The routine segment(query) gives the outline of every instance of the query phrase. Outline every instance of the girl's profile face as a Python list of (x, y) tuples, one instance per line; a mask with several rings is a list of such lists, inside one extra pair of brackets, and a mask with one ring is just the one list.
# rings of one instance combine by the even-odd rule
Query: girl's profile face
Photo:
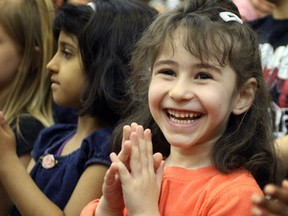
[(82, 61), (79, 49), (78, 44), (77, 38), (74, 36), (61, 31), (58, 41), (58, 48), (56, 53), (49, 63), (48, 62), (47, 68), (51, 74), (51, 87), (54, 101), (59, 105), (65, 107), (69, 107), (77, 109), (81, 106), (80, 100), (80, 96), (83, 89), (84, 83), (84, 75), (82, 65)]
[(20, 53), (19, 48), (15, 42), (12, 39), (6, 32), (1, 24), (0, 25), (0, 91), (6, 88), (12, 82), (15, 77), (19, 67), (22, 57)]
[(180, 35), (175, 35), (172, 48), (171, 42), (166, 42), (157, 57), (152, 70), (152, 75), (149, 90), (149, 105), (151, 113), (167, 140), (172, 146), (187, 149), (200, 148), (210, 149), (218, 138), (222, 135), (225, 129), (230, 115), (237, 101), (236, 82), (236, 74), (228, 65), (224, 67), (220, 67), (212, 61), (206, 64), (204, 64), (198, 59), (191, 55), (183, 46)]

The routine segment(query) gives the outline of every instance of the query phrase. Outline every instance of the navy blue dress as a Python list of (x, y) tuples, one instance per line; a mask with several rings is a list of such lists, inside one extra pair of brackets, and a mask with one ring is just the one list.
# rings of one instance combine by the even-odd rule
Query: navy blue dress
[[(106, 128), (95, 131), (86, 138), (83, 141), (80, 148), (68, 155), (62, 156), (57, 155), (56, 153), (63, 143), (76, 132), (76, 125), (57, 124), (57, 125), (51, 127), (43, 130), (35, 144), (32, 154), (33, 158), (36, 162), (36, 163), (30, 174), (43, 193), (61, 209), (63, 210), (67, 203), (77, 183), (85, 169), (90, 165), (95, 164), (101, 164), (106, 166), (110, 166), (111, 162), (108, 155), (111, 153), (111, 135), (112, 129)], [(48, 169), (43, 167), (41, 162), (45, 155), (52, 155), (55, 159), (55, 166)], [(21, 215), (14, 206), (10, 215), (12, 216)]]
[[(14, 132), (16, 136), (16, 151), (18, 156), (20, 156), (31, 152), (33, 148), (33, 146), (41, 130), (45, 128), (43, 124), (41, 122), (31, 115), (27, 113), (21, 113), (19, 117), (18, 122), (15, 118), (10, 125), (13, 129)], [(16, 124), (18, 124), (19, 129), (20, 133), (18, 132), (16, 128)]]

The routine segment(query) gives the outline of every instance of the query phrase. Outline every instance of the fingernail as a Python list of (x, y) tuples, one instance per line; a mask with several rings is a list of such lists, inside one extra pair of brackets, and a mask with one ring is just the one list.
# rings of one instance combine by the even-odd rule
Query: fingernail
[(283, 180), (282, 185), (287, 188), (288, 186), (288, 180)]
[(253, 209), (252, 207), (252, 211), (253, 215), (260, 216), (262, 215), (262, 211), (258, 208), (254, 207)]
[(259, 203), (262, 201), (262, 197), (260, 195), (256, 194), (254, 194), (254, 196), (253, 194), (251, 198), (253, 202), (258, 204)]
[(267, 185), (264, 189), (265, 193), (270, 194), (276, 193), (275, 192), (276, 190), (275, 186), (268, 184), (270, 185)]

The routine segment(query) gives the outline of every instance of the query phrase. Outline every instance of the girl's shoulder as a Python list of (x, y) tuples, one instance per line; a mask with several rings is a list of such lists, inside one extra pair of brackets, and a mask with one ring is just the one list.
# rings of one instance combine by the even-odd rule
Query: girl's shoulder
[(239, 169), (235, 170), (230, 173), (223, 173), (218, 170), (215, 166), (208, 166), (197, 169), (192, 170), (179, 167), (166, 167), (164, 171), (164, 180), (171, 181), (186, 182), (189, 187), (189, 184), (193, 185), (194, 183), (201, 184), (208, 190), (214, 191), (218, 190), (221, 191), (225, 190), (230, 187), (238, 186), (249, 185), (258, 189), (259, 187), (256, 181), (252, 175), (248, 170), (244, 169)]
[(40, 139), (50, 139), (54, 137), (63, 137), (63, 135), (68, 134), (72, 131), (75, 131), (77, 127), (77, 125), (75, 124), (65, 124), (59, 123), (51, 126), (42, 130), (39, 136)]
[(232, 215), (236, 212), (240, 215), (249, 215), (252, 205), (251, 198), (253, 194), (262, 194), (262, 190), (252, 175), (249, 171), (243, 169), (239, 169), (231, 172), (230, 174), (225, 174), (221, 173), (211, 181), (205, 189), (205, 192), (209, 195), (203, 205), (207, 211), (212, 211), (219, 212), (223, 211), (227, 212), (227, 215)]
[[(75, 155), (78, 155), (77, 164), (81, 163), (81, 166), (87, 167), (92, 164), (98, 163), (109, 166), (110, 164), (109, 156), (111, 152), (111, 138), (112, 128), (104, 128), (102, 129), (96, 130), (87, 137), (82, 141), (81, 146), (77, 151), (71, 153), (69, 157), (65, 157), (66, 159), (75, 157)], [(51, 154), (55, 153), (64, 142), (72, 135), (76, 132), (77, 125), (69, 124), (71, 125), (63, 124), (57, 124), (45, 129), (41, 132), (33, 149), (32, 155), (35, 160), (46, 154)]]
[(53, 148), (57, 148), (58, 144), (60, 146), (67, 138), (68, 136), (76, 131), (77, 127), (77, 125), (69, 124), (56, 124), (52, 126), (44, 129), (40, 132), (40, 133), (35, 143), (32, 153), (32, 155), (34, 159), (39, 157), (45, 153), (48, 149)]
[[(247, 170), (236, 170), (228, 174), (222, 173), (212, 166), (206, 167), (195, 170), (191, 170), (180, 168), (173, 168), (165, 169), (162, 183), (161, 194), (162, 199), (160, 202), (160, 209), (164, 212), (169, 210), (173, 212), (180, 211), (185, 213), (181, 215), (208, 215), (212, 212), (216, 212), (220, 215), (235, 215), (235, 211), (239, 215), (249, 215), (251, 207), (251, 196), (255, 193), (261, 193), (261, 190), (252, 175)], [(168, 199), (174, 202), (173, 207), (167, 207), (168, 205), (166, 201)], [(178, 200), (176, 205), (174, 200)]]
[(93, 164), (102, 164), (108, 166), (110, 166), (111, 162), (109, 158), (109, 156), (112, 150), (112, 135), (111, 137), (112, 129), (110, 128), (101, 128), (103, 129), (96, 130), (85, 139), (83, 141), (80, 150), (81, 151), (80, 155), (82, 155), (81, 159), (85, 164), (85, 168)]

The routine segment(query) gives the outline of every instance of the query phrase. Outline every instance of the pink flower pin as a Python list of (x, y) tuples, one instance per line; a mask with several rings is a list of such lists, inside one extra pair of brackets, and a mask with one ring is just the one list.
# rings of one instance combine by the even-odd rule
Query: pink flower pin
[(56, 161), (54, 157), (52, 154), (48, 154), (40, 158), (40, 162), (41, 162), (43, 168), (48, 169), (52, 168), (58, 163), (57, 159)]

